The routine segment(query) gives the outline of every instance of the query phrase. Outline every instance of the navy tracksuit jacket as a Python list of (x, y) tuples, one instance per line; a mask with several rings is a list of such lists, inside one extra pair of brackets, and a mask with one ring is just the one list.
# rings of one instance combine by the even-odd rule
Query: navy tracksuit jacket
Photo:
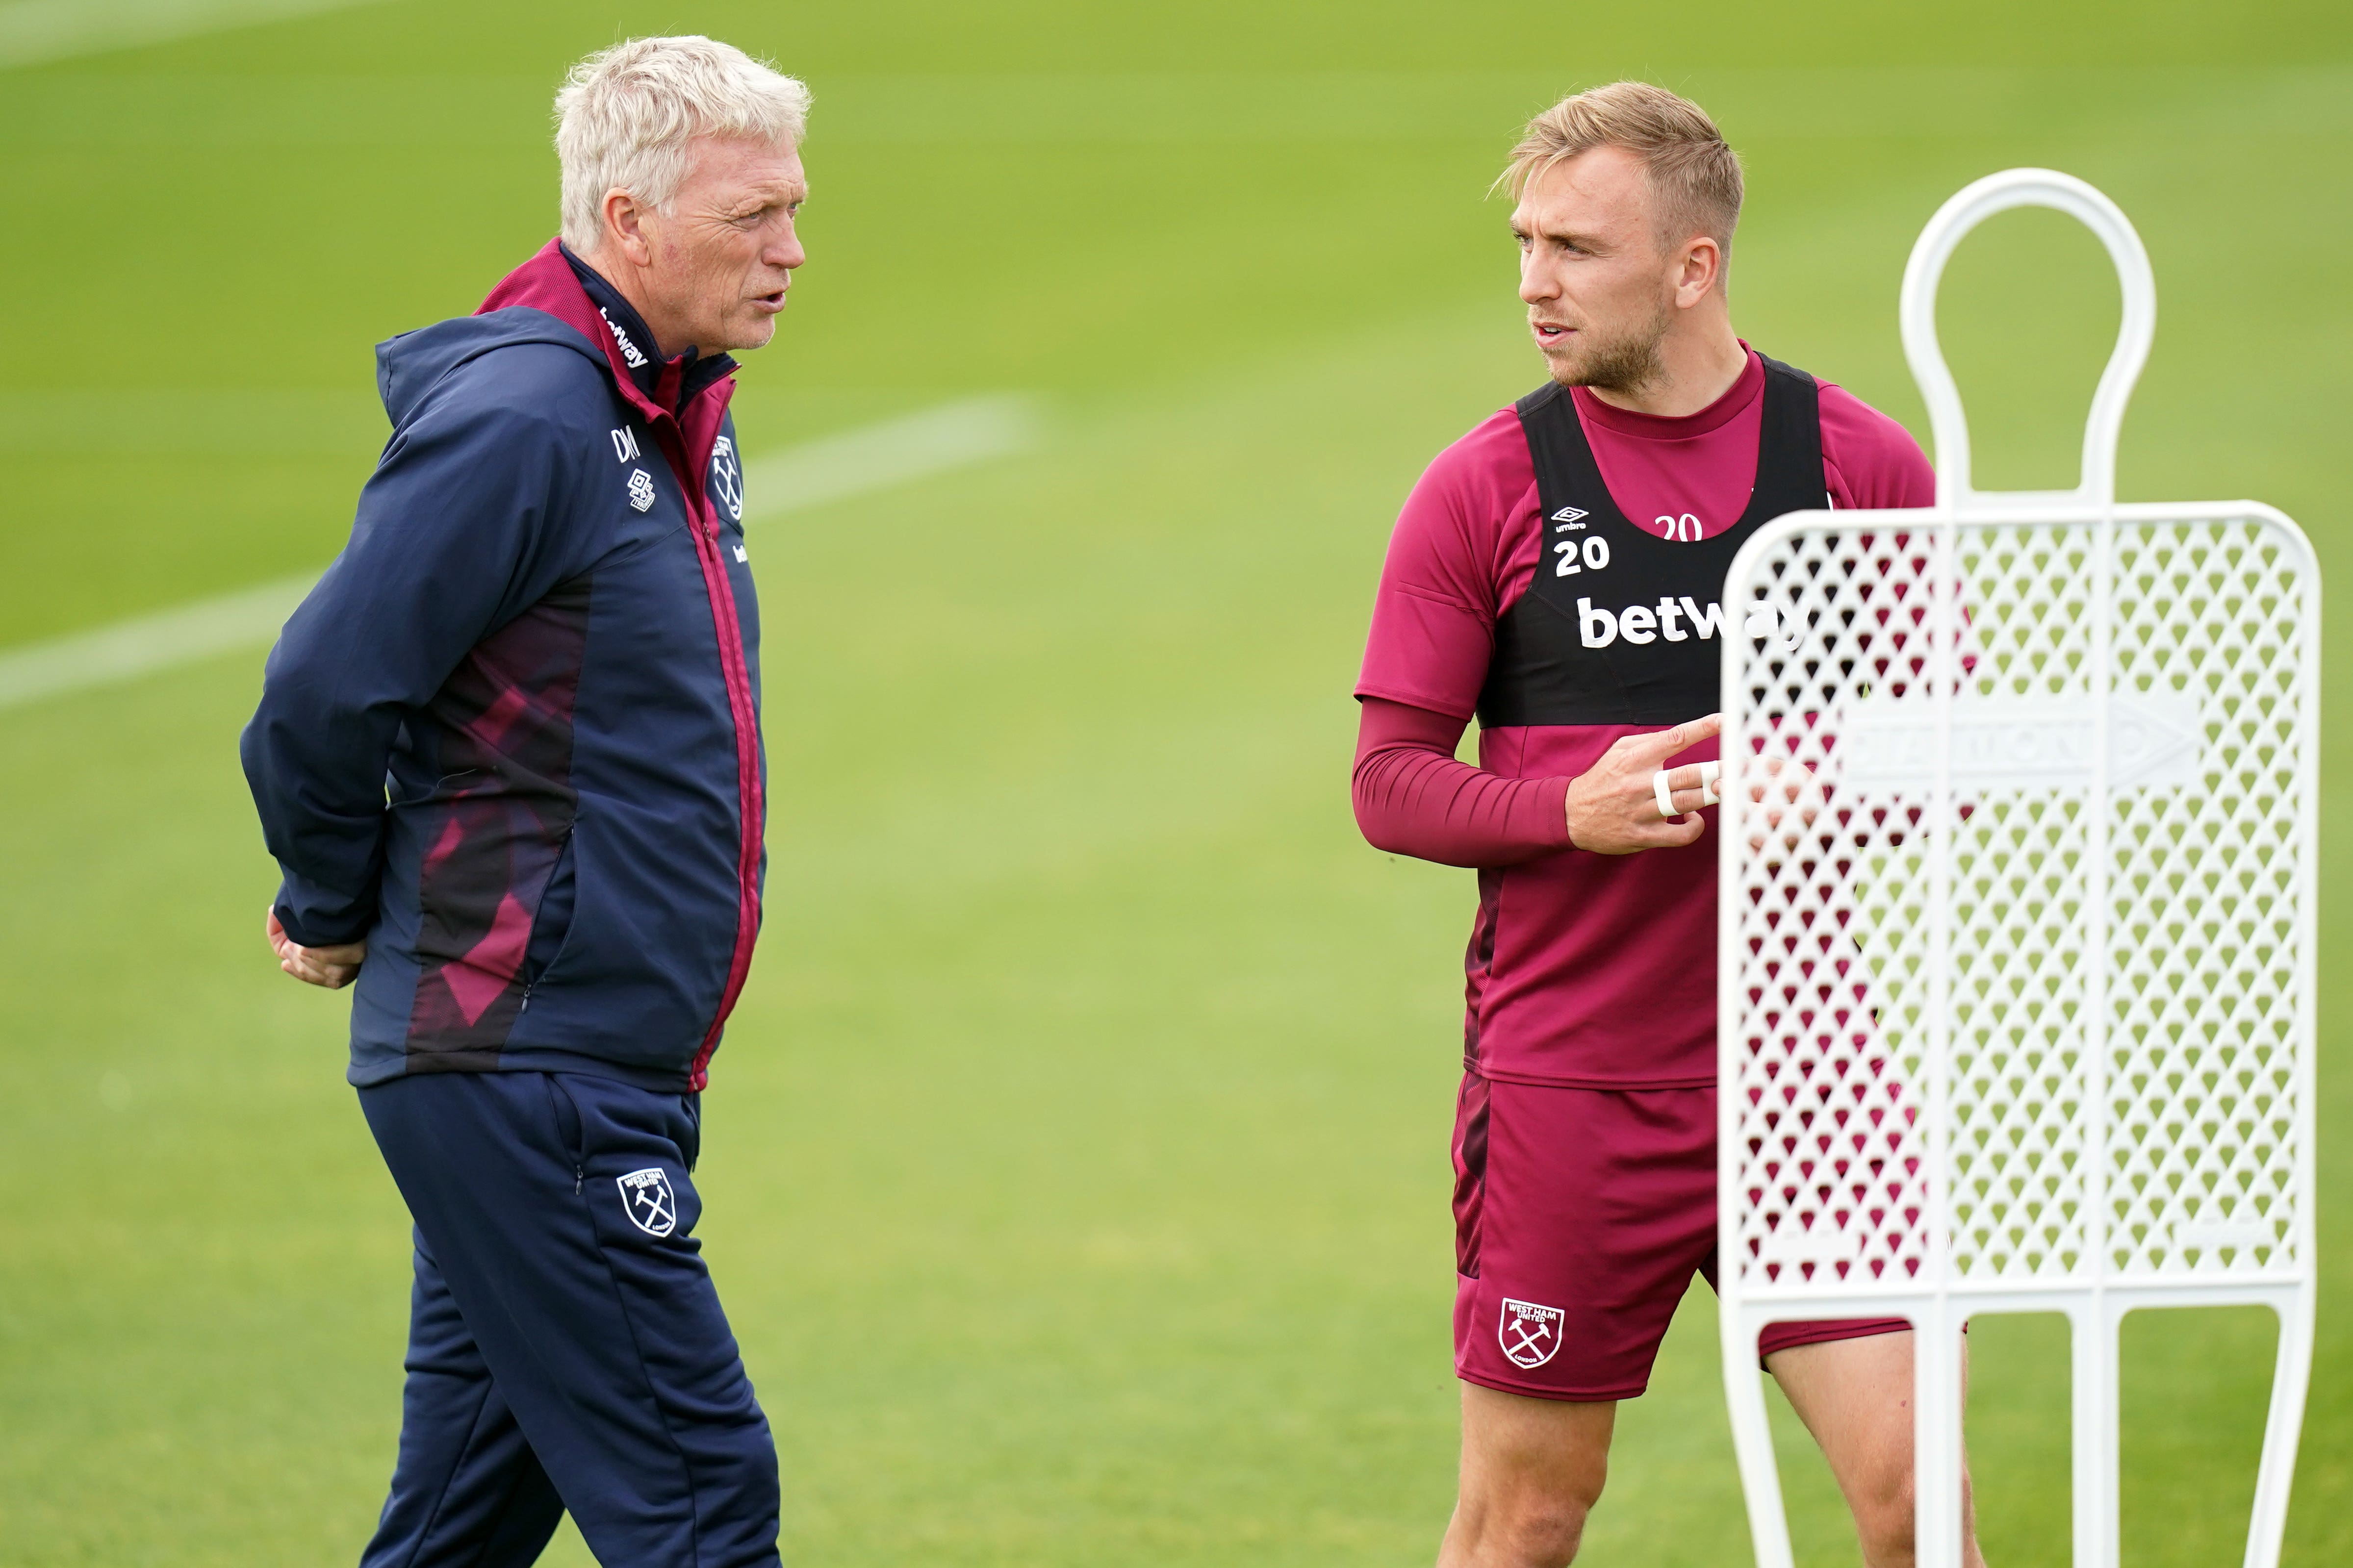
[(653, 337), (616, 290), (553, 242), (500, 285), (478, 314), (403, 335), (379, 348), (379, 380), (394, 432), (363, 495), (349, 544), (283, 631), (241, 749), (269, 847), (284, 873), (276, 913), (298, 943), (368, 942), (354, 996), (350, 1079), (416, 1224), (415, 1282), (400, 1457), (365, 1568), (519, 1568), (535, 1559), (566, 1508), (610, 1568), (760, 1568), (777, 1562), (778, 1487), (773, 1442), (692, 1235), (702, 1203), (692, 1183), (708, 1062), (742, 986), (759, 923), (764, 777), (757, 720), (757, 629), (724, 356), (660, 362)]
[(665, 365), (627, 304), (552, 244), (494, 290), (481, 313), (402, 335), (378, 349), (380, 386), (395, 431), (362, 495), (350, 542), (282, 632), (241, 750), (269, 847), (285, 871), (277, 912), (301, 944), (369, 942), (353, 1011), (352, 1082), (364, 1086), (418, 1072), (522, 1068), (607, 1072), (652, 1089), (698, 1089), (745, 974), (759, 921), (764, 777), (757, 723), (757, 625), (724, 357)]

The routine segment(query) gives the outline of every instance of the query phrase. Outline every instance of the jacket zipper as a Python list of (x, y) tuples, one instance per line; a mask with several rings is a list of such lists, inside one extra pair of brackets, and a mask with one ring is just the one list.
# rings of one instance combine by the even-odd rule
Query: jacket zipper
[(757, 866), (765, 805), (758, 770), (757, 721), (731, 584), (718, 545), (719, 528), (698, 474), (685, 459), (684, 433), (676, 418), (668, 416), (656, 428), (681, 484), (714, 625), (722, 669), (736, 731), (739, 809), (738, 879), (738, 930), (722, 996), (712, 1023), (690, 1068), (690, 1088), (699, 1093), (707, 1084), (707, 1064), (743, 987), (758, 924)]

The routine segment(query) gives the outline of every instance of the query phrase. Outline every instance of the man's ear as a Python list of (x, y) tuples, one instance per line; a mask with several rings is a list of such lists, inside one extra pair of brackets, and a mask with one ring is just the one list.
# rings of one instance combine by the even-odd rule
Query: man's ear
[(1711, 290), (1720, 288), (1723, 270), (1723, 256), (1720, 245), (1713, 237), (1703, 235), (1693, 237), (1683, 247), (1676, 281), (1675, 302), (1679, 308), (1691, 308), (1704, 299)]
[(646, 208), (631, 193), (617, 188), (606, 193), (600, 207), (607, 243), (632, 265), (646, 267), (651, 263), (651, 245), (641, 226)]
[(1675, 306), (1688, 311), (1725, 280), (1725, 250), (1706, 235), (1696, 235), (1683, 243), (1683, 257), (1675, 267)]

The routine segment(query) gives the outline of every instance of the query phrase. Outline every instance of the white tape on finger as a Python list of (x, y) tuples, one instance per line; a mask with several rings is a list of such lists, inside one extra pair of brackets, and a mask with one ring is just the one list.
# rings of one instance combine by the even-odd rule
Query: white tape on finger
[[(1700, 776), (1698, 787), (1702, 796), (1700, 804), (1703, 807), (1718, 805), (1720, 798), (1715, 787), (1721, 777), (1722, 766), (1721, 762), (1708, 762), (1696, 764)], [(1671, 770), (1658, 770), (1653, 776), (1654, 797), (1662, 818), (1672, 819), (1681, 815), (1674, 806), (1670, 781)]]

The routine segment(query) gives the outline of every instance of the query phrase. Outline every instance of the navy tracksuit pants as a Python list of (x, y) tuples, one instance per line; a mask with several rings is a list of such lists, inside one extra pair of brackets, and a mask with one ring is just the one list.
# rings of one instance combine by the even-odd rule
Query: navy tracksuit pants
[(699, 1151), (699, 1100), (580, 1074), (512, 1072), (416, 1074), (360, 1090), (364, 1111), (416, 1223), (415, 1281), (401, 1441), (390, 1495), (362, 1568), (519, 1568), (536, 1560), (566, 1509), (606, 1568), (751, 1568), (777, 1563), (779, 1490), (774, 1444), (692, 1234), (701, 1205), (689, 1175)]

